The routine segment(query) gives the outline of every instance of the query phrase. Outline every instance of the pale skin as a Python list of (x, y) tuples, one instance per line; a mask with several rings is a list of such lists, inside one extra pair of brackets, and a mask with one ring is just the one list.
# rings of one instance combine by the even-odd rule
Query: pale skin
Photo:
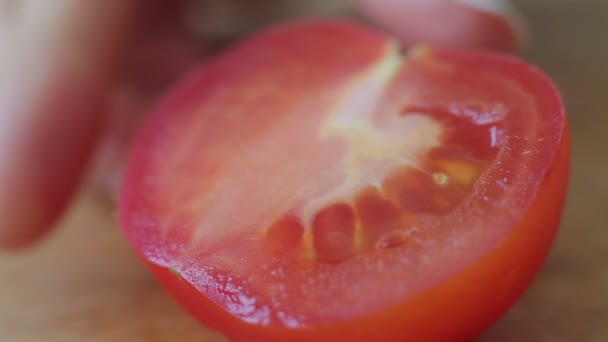
[[(148, 0), (0, 0), (0, 185), (0, 248), (11, 249), (24, 247), (42, 239), (54, 226), (67, 209), (79, 189), (99, 143), (103, 140), (102, 129), (111, 116), (108, 104), (115, 104), (118, 98), (132, 105), (118, 115), (140, 115), (162, 92), (163, 88), (191, 66), (204, 60), (205, 45), (182, 21), (184, 8), (207, 8), (191, 4), (194, 0), (178, 1)], [(406, 46), (418, 42), (477, 48), (487, 48), (512, 52), (522, 47), (522, 23), (506, 11), (505, 2), (481, 0), (358, 0), (354, 3), (360, 11), (379, 26), (397, 36)], [(264, 1), (270, 3), (281, 0)]]

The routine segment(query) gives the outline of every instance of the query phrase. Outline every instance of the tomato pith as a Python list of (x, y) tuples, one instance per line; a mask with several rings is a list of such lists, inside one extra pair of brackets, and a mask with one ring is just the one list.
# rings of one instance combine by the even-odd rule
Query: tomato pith
[(377, 338), (389, 341), (458, 341), (473, 338), (500, 316), (528, 286), (544, 260), (557, 230), (566, 190), (569, 162), (569, 143), (563, 103), (550, 81), (534, 68), (514, 58), (485, 52), (417, 47), (402, 56), (397, 45), (387, 37), (348, 21), (327, 21), (285, 25), (258, 34), (212, 60), (164, 100), (140, 134), (130, 156), (121, 197), (121, 222), (128, 238), (167, 289), (203, 323), (234, 340), (355, 341)]

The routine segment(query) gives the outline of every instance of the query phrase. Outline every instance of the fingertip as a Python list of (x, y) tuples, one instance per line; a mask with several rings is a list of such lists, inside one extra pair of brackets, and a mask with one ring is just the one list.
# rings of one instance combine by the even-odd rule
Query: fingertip
[(357, 0), (360, 8), (368, 17), (379, 25), (392, 33), (406, 45), (413, 45), (423, 43), (449, 47), (479, 48), (511, 52), (521, 51), (525, 46), (528, 36), (524, 19), (507, 2), (498, 0)]
[(37, 4), (23, 3), (19, 25), (10, 28), (12, 35), (1, 41), (0, 50), (4, 55), (0, 67), (3, 76), (0, 84), (0, 249), (20, 249), (31, 245), (49, 233), (65, 212), (80, 185), (97, 144), (104, 120), (104, 102), (108, 88), (115, 79), (116, 70), (129, 29), (136, 0), (118, 0), (85, 2), (78, 0), (59, 0), (52, 3)]
[[(57, 68), (52, 75), (33, 88), (31, 83), (14, 83), (15, 87), (28, 90), (10, 92), (11, 98), (15, 106), (2, 102), (2, 123), (3, 129), (0, 133), (0, 233), (0, 248), (10, 249), (27, 247), (44, 237), (55, 225), (67, 208), (83, 179), (103, 126), (103, 93), (97, 84), (88, 82), (75, 73), (70, 73), (71, 68), (55, 65)], [(36, 100), (27, 103), (29, 96)]]
[(26, 208), (17, 208), (13, 205), (2, 204), (2, 208), (10, 208), (10, 212), (5, 212), (0, 220), (0, 250), (11, 251), (20, 251), (32, 246), (51, 230), (52, 225), (44, 224), (40, 224), (46, 219), (42, 219), (37, 208), (31, 207), (26, 210)]

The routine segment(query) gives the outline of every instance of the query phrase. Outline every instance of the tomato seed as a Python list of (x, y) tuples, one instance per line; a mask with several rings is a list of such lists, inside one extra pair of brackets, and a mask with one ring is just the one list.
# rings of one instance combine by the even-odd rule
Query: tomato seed
[(356, 210), (362, 229), (362, 248), (371, 247), (380, 236), (398, 227), (402, 224), (404, 214), (402, 209), (394, 202), (386, 198), (380, 192), (377, 188), (373, 187), (365, 190), (355, 199)]
[(348, 204), (336, 204), (322, 210), (315, 216), (312, 227), (313, 237), (313, 243), (317, 259), (321, 261), (333, 262), (342, 261), (355, 253), (355, 236), (356, 220), (353, 209)]
[(433, 179), (437, 185), (444, 186), (448, 184), (449, 180), (449, 176), (442, 172), (438, 172), (433, 174)]
[(385, 249), (394, 248), (402, 245), (406, 242), (407, 238), (407, 233), (402, 229), (397, 229), (392, 231), (381, 236), (376, 243), (377, 248)]
[(276, 249), (292, 250), (300, 244), (304, 231), (304, 227), (298, 218), (293, 215), (285, 215), (270, 226), (266, 233), (267, 238)]

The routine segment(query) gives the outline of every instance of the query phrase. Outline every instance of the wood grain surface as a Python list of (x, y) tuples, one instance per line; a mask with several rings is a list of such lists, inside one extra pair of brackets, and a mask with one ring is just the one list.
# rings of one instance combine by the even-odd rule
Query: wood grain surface
[[(539, 65), (556, 80), (567, 100), (572, 125), (574, 154), (572, 184), (561, 233), (546, 266), (532, 287), (508, 315), (481, 337), (480, 341), (513, 342), (517, 341), (558, 342), (582, 341), (599, 342), (608, 341), (608, 257), (608, 39), (608, 1), (522, 0), (517, 2), (530, 20), (535, 39), (526, 57)], [(35, 249), (21, 254), (0, 256), (0, 342), (139, 341), (199, 341), (208, 342), (223, 341), (222, 337), (203, 328), (187, 315), (164, 293), (137, 259), (121, 235), (109, 208), (95, 195), (86, 192), (80, 198), (56, 234)]]

